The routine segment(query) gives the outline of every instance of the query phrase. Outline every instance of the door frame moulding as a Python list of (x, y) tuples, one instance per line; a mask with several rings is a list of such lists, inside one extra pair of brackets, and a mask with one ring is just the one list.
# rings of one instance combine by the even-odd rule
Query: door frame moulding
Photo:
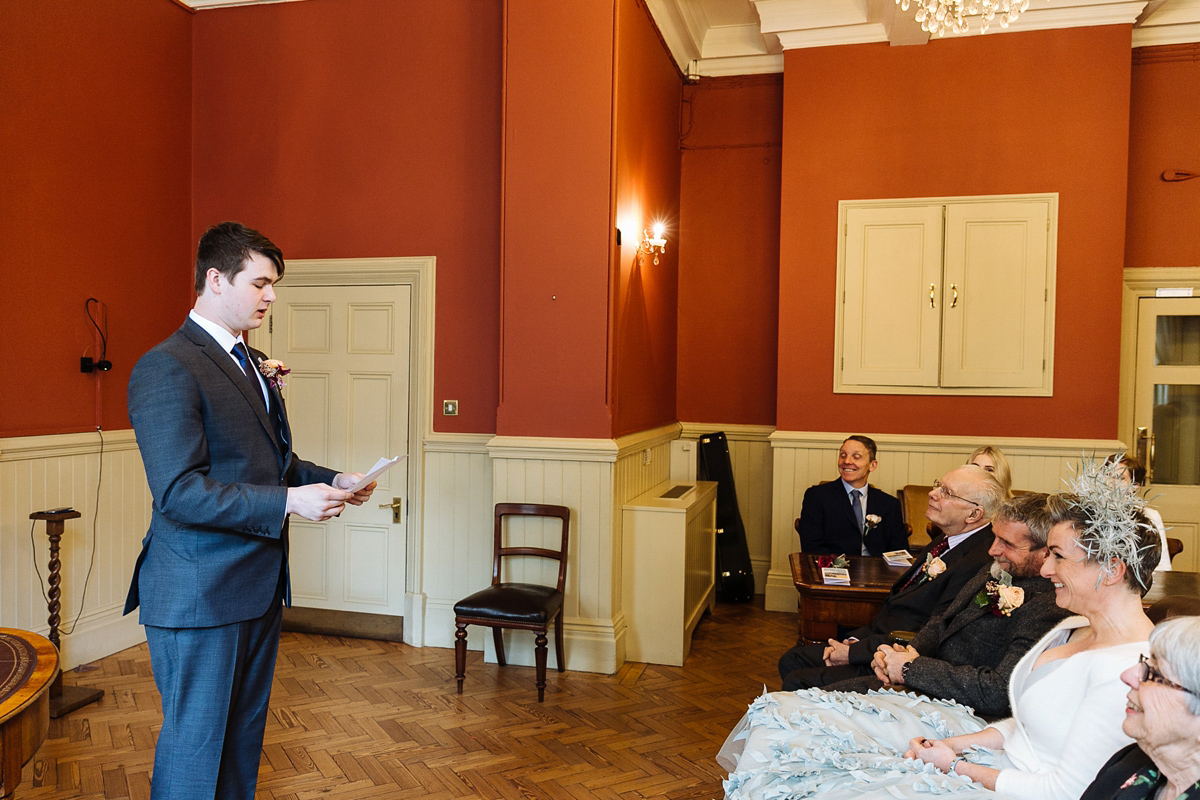
[(1155, 297), (1158, 288), (1192, 288), (1196, 296), (1200, 296), (1200, 266), (1194, 267), (1172, 267), (1124, 268), (1123, 275), (1120, 345), (1120, 375), (1118, 409), (1118, 437), (1128, 442), (1131, 448), (1135, 442), (1134, 419), (1134, 405), (1136, 381), (1137, 315), (1139, 299), (1146, 297)]
[[(297, 259), (286, 262), (286, 278), (289, 286), (345, 286), (406, 285), (411, 287), (413, 302), (410, 319), (409, 368), (410, 387), (409, 420), (408, 520), (403, 637), (406, 643), (419, 643), (423, 636), (424, 598), (422, 582), (425, 441), (432, 434), (433, 372), (435, 335), (436, 257), (413, 257), (318, 259)], [(251, 345), (256, 346), (266, 338), (261, 328), (251, 332)]]

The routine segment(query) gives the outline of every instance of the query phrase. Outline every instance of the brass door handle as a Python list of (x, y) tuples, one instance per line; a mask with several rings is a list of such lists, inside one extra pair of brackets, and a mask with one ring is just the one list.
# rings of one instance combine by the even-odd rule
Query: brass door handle
[(935, 308), (935, 284), (931, 283), (929, 287), (929, 299), (930, 309)]
[(1136, 449), (1137, 457), (1142, 461), (1146, 471), (1146, 484), (1153, 483), (1153, 466), (1155, 446), (1155, 435), (1146, 427), (1138, 427), (1137, 432), (1137, 440)]
[(398, 497), (394, 497), (392, 503), (384, 504), (379, 504), (379, 509), (392, 508), (392, 520), (393, 524), (399, 524), (401, 521), (402, 498)]
[(951, 308), (955, 308), (957, 304), (958, 296), (958, 292), (956, 284), (951, 284), (952, 299)]

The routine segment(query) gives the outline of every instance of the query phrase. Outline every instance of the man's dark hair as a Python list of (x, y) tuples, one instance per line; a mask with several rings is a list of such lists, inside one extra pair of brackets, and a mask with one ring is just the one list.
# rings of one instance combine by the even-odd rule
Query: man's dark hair
[(860, 443), (867, 449), (870, 461), (876, 461), (877, 446), (874, 440), (866, 436), (857, 434), (848, 436), (842, 443), (853, 440)]
[(1028, 528), (1032, 551), (1046, 547), (1049, 533), (1052, 527), (1051, 516), (1048, 504), (1049, 495), (1043, 493), (1025, 492), (1001, 504), (996, 514), (996, 520), (1023, 524)]
[(257, 254), (267, 258), (275, 265), (279, 278), (284, 275), (284, 261), (281, 250), (265, 236), (258, 231), (236, 222), (229, 221), (213, 225), (201, 237), (198, 245), (195, 270), (195, 290), (198, 295), (203, 293), (208, 270), (215, 268), (230, 282), (243, 269), (248, 259)]

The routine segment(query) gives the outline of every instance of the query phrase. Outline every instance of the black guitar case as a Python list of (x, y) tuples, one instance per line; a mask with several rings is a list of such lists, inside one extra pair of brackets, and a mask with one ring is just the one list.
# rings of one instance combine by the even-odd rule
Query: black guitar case
[(739, 510), (726, 436), (722, 431), (699, 437), (697, 460), (697, 480), (718, 482), (716, 509), (716, 586), (718, 599), (730, 602), (749, 602), (754, 594), (754, 582), (745, 530)]

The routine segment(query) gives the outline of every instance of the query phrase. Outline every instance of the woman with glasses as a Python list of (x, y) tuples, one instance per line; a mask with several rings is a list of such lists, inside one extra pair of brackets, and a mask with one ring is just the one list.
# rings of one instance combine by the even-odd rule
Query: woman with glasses
[(1200, 617), (1188, 616), (1169, 619), (1156, 626), (1149, 639), (1150, 655), (1122, 673), (1122, 679), (1129, 688), (1123, 730), (1137, 742), (1117, 753), (1102, 769), (1080, 800), (1195, 800), (1200, 797)]
[[(725, 785), (726, 797), (734, 800), (819, 795), (822, 800), (916, 798), (935, 793), (953, 793), (955, 797), (1001, 797), (1010, 800), (1076, 800), (1108, 757), (1131, 741), (1120, 729), (1126, 701), (1120, 672), (1147, 649), (1146, 640), (1153, 626), (1140, 605), (1158, 558), (1158, 535), (1138, 510), (1134, 491), (1113, 478), (1114, 467), (1088, 462), (1074, 483), (1075, 494), (1051, 497), (1052, 528), (1042, 575), (1054, 583), (1056, 603), (1076, 614), (1060, 623), (1024, 656), (1012, 673), (1008, 689), (1013, 717), (989, 724), (963, 705), (889, 690), (864, 694), (807, 690), (769, 694), (758, 699), (724, 744), (717, 761), (732, 771)], [(998, 614), (1010, 600), (1002, 591), (993, 599), (984, 590), (977, 602), (994, 604)]]

